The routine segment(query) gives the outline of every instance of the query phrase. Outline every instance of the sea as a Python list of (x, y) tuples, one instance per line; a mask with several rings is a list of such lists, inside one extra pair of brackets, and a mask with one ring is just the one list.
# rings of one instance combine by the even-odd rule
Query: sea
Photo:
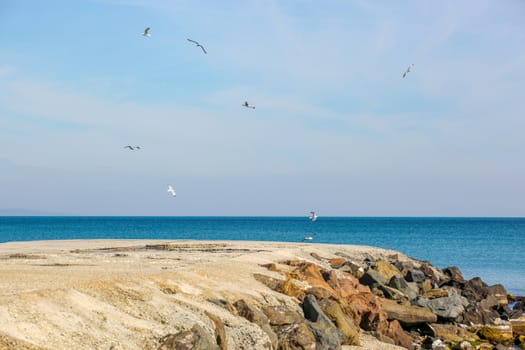
[(401, 217), (319, 217), (314, 223), (307, 217), (143, 217), (35, 216), (0, 216), (0, 242), (47, 240), (93, 239), (232, 240), (302, 242), (305, 236), (313, 235), (313, 243), (365, 245), (397, 250), (417, 259), (426, 260), (440, 268), (451, 266), (459, 267), (465, 278), (480, 277), (489, 285), (503, 284), (507, 291), (516, 295), (525, 296), (525, 218), (517, 218)]

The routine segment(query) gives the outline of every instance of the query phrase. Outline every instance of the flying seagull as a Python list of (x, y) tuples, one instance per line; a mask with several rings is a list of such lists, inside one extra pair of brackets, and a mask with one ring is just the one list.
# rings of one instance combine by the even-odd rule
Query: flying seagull
[(168, 185), (167, 192), (171, 194), (174, 198), (176, 195), (176, 193), (173, 187), (171, 186), (173, 185)]
[(318, 216), (317, 215), (315, 212), (316, 211), (312, 211), (310, 212), (311, 216), (310, 214), (310, 219), (312, 222), (316, 221)]
[(152, 35), (149, 33), (150, 29), (150, 27), (146, 27), (148, 28), (145, 28), (142, 34), (142, 36), (149, 37)]
[(128, 146), (124, 146), (124, 148), (128, 148), (130, 150), (139, 150), (142, 148), (139, 146), (134, 146), (126, 145)]
[(404, 72), (402, 77), (405, 78), (408, 73), (411, 72), (411, 67), (412, 66), (414, 66), (414, 64), (410, 64), (412, 65), (410, 67), (409, 65), (408, 67), (405, 72)]
[(253, 106), (249, 105), (248, 101), (245, 101), (243, 105), (241, 106), (248, 108), (255, 109), (255, 106)]
[(192, 40), (188, 38), (187, 40), (190, 42), (195, 43), (198, 48), (199, 46), (206, 55), (207, 53), (207, 52), (203, 46), (199, 43), (196, 41)]

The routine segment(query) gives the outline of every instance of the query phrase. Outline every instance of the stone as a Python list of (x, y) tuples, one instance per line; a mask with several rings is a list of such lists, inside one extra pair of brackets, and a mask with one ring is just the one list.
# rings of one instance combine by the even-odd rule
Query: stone
[(340, 349), (341, 345), (341, 339), (345, 339), (343, 333), (335, 325), (331, 320), (322, 310), (315, 297), (311, 293), (305, 297), (302, 305), (305, 318), (310, 321), (309, 326), (315, 336), (317, 344), (316, 349)]
[(384, 280), (385, 281), (389, 281), (393, 276), (397, 275), (401, 275), (400, 271), (392, 264), (384, 260), (379, 260), (374, 263), (374, 268), (379, 274), (383, 276)]
[(258, 281), (262, 283), (271, 289), (279, 292), (282, 288), (284, 281), (279, 279), (273, 278), (269, 276), (261, 274), (255, 273), (254, 278)]
[(323, 300), (320, 304), (324, 312), (332, 321), (343, 334), (345, 338), (340, 342), (344, 345), (360, 345), (359, 340), (359, 336), (360, 330), (353, 322), (343, 311), (340, 304), (333, 300)]
[(205, 314), (211, 319), (215, 326), (216, 343), (218, 344), (220, 350), (228, 350), (228, 346), (226, 333), (224, 323), (219, 317), (205, 310)]
[(266, 306), (262, 307), (262, 311), (268, 319), (271, 326), (279, 326), (288, 325), (304, 321), (304, 317), (297, 312), (286, 307), (282, 305), (276, 306)]
[(278, 342), (278, 338), (276, 334), (272, 329), (268, 318), (263, 312), (255, 307), (248, 304), (242, 298), (233, 304), (237, 311), (238, 315), (257, 325), (267, 334), (273, 349), (277, 349)]
[(398, 321), (396, 320), (390, 322), (388, 329), (385, 335), (393, 340), (395, 344), (409, 349), (413, 348), (413, 340), (411, 336), (403, 329)]
[(405, 294), (399, 290), (398, 289), (383, 285), (379, 285), (378, 284), (377, 289), (381, 291), (383, 296), (388, 299), (399, 301), (407, 301), (411, 299)]
[(432, 327), (435, 333), (434, 337), (439, 338), (449, 343), (454, 343), (456, 344), (462, 341), (479, 342), (479, 336), (465, 328), (459, 327), (453, 324), (433, 324)]
[(444, 272), (450, 279), (451, 280), (458, 283), (464, 283), (465, 281), (461, 272), (459, 268), (457, 267), (448, 267), (443, 270)]
[(487, 290), (488, 287), (486, 283), (482, 281), (480, 277), (475, 277), (465, 282), (463, 289), (461, 294), (468, 299), (471, 303), (480, 301), (486, 297), (488, 293)]
[(324, 312), (323, 312), (314, 295), (310, 294), (304, 299), (302, 306), (305, 318), (311, 322), (323, 324), (329, 327), (336, 327)]
[(351, 261), (347, 261), (346, 264), (341, 267), (340, 270), (344, 272), (348, 272), (356, 278), (360, 278), (364, 275), (365, 271), (363, 267), (356, 263)]
[(424, 292), (422, 295), (425, 298), (430, 299), (434, 299), (438, 298), (447, 297), (449, 296), (449, 292), (447, 290), (439, 288), (435, 288)]
[(280, 289), (276, 291), (278, 291), (286, 295), (297, 298), (299, 300), (303, 300), (306, 294), (304, 290), (301, 286), (297, 285), (292, 278), (287, 278), (282, 284)]
[(347, 262), (347, 260), (343, 258), (339, 257), (340, 258), (333, 258), (328, 261), (332, 268), (334, 268), (338, 269), (345, 265)]
[(491, 325), (486, 325), (481, 328), (477, 333), (480, 337), (489, 341), (490, 343), (495, 345), (500, 343), (504, 345), (509, 345), (513, 342), (513, 338), (512, 329), (510, 323), (509, 324)]
[(459, 350), (475, 350), (475, 348), (470, 342), (466, 341), (463, 341), (459, 343), (456, 348)]
[(509, 321), (511, 325), (513, 334), (516, 336), (518, 335), (525, 336), (525, 316), (521, 316), (521, 317), (514, 319), (510, 319)]
[(174, 334), (169, 334), (165, 336), (160, 340), (160, 344), (157, 350), (221, 350), (213, 338), (203, 327), (196, 323), (189, 331), (184, 331)]
[(496, 284), (488, 287), (488, 295), (490, 295), (494, 297), (497, 301), (498, 302), (498, 306), (504, 306), (508, 305), (507, 291), (506, 290), (504, 286), (500, 284)]
[(448, 348), (446, 344), (440, 339), (437, 339), (433, 341), (431, 347), (432, 350), (448, 350)]
[(330, 271), (323, 272), (322, 275), (324, 279), (328, 284), (330, 287), (336, 291), (340, 289), (340, 286), (338, 278), (336, 273), (334, 270), (330, 270)]
[(364, 274), (359, 280), (360, 283), (366, 286), (368, 286), (373, 287), (379, 285), (384, 284), (388, 281), (387, 280), (383, 275), (376, 271), (372, 269), (368, 269)]
[(404, 278), (399, 275), (394, 275), (390, 280), (388, 284), (388, 286), (389, 286), (396, 289), (400, 291), (411, 300), (415, 299), (418, 295), (418, 293), (411, 288), (409, 286)]
[(309, 323), (309, 327), (316, 339), (316, 343), (315, 350), (341, 350), (341, 336), (339, 332), (335, 329), (326, 328), (318, 323)]
[(282, 327), (278, 331), (277, 335), (279, 340), (278, 344), (278, 348), (273, 349), (286, 350), (316, 350), (316, 337), (304, 321), (303, 323), (294, 324)]
[(405, 277), (406, 279), (406, 281), (411, 282), (421, 283), (425, 281), (426, 277), (424, 273), (420, 270), (408, 270)]
[(447, 319), (454, 320), (464, 312), (465, 308), (468, 304), (468, 300), (464, 297), (457, 295), (450, 295), (452, 296), (433, 299), (428, 301), (426, 305), (433, 313), (442, 318)]
[(413, 326), (422, 323), (433, 323), (437, 321), (437, 316), (430, 309), (416, 306), (408, 304), (400, 304), (395, 301), (385, 299), (381, 299), (382, 309), (386, 312), (387, 318), (389, 320), (398, 320), (402, 324), (408, 326)]

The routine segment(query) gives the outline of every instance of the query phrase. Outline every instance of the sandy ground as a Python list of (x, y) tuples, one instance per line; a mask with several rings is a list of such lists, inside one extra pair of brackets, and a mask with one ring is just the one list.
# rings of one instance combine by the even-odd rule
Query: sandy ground
[[(217, 315), (224, 321), (229, 344), (231, 349), (259, 349), (266, 341), (266, 335), (257, 327), (244, 319), (234, 316), (218, 300), (233, 302), (242, 298), (258, 304), (284, 304), (299, 308), (292, 299), (271, 290), (253, 278), (253, 273), (274, 274), (259, 265), (289, 259), (302, 259), (320, 263), (311, 256), (312, 251), (324, 257), (335, 257), (335, 253), (344, 253), (356, 260), (362, 260), (366, 255), (385, 256), (398, 252), (363, 246), (296, 243), (227, 241), (157, 241), (135, 240), (74, 240), (60, 241), (14, 242), (0, 244), (0, 349), (156, 349), (161, 336), (191, 328), (196, 322), (213, 332), (214, 326), (204, 311)], [(346, 349), (402, 349), (395, 346), (377, 342), (375, 338), (362, 334), (362, 347), (346, 347)]]

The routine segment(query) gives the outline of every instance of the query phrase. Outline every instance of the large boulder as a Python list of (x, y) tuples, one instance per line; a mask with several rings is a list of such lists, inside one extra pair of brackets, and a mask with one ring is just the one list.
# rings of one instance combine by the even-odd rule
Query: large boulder
[(344, 345), (360, 345), (359, 341), (359, 337), (360, 329), (355, 325), (353, 321), (349, 316), (345, 314), (339, 303), (334, 300), (324, 299), (319, 302), (320, 305), (325, 314), (328, 316), (341, 332), (343, 333), (344, 337), (341, 342)]
[[(428, 307), (433, 313), (442, 318), (450, 320), (454, 320), (464, 313), (465, 307), (469, 304), (466, 298), (456, 294), (446, 297), (438, 298), (430, 300), (424, 302), (422, 306)], [(419, 302), (421, 303), (421, 299)]]
[(379, 274), (383, 276), (385, 281), (389, 281), (392, 277), (397, 275), (401, 276), (401, 272), (392, 264), (387, 261), (383, 260), (379, 260), (374, 263), (374, 270), (378, 272)]
[(314, 295), (310, 294), (305, 297), (302, 305), (305, 318), (310, 322), (309, 326), (315, 336), (317, 344), (316, 349), (341, 349), (341, 340), (345, 338), (344, 334), (339, 330), (326, 314), (323, 312)]
[(437, 317), (429, 308), (415, 306), (408, 303), (400, 304), (392, 300), (382, 299), (381, 302), (383, 310), (386, 312), (388, 320), (398, 320), (402, 324), (408, 326), (412, 326), (417, 325), (423, 323), (433, 323), (437, 321)]
[(509, 345), (512, 344), (514, 338), (513, 336), (511, 324), (508, 322), (503, 322), (503, 321), (498, 324), (490, 325), (486, 325), (481, 328), (478, 332), (478, 334), (481, 338), (486, 339), (492, 344), (496, 345), (497, 344)]
[(515, 336), (525, 336), (525, 316), (521, 316), (520, 318), (512, 319), (511, 318), (510, 322), (512, 328), (512, 331)]
[(413, 270), (408, 270), (405, 276), (406, 280), (406, 281), (411, 282), (421, 283), (425, 281), (426, 277), (423, 271), (415, 269), (411, 269)]
[(276, 334), (272, 329), (268, 318), (265, 313), (253, 306), (248, 304), (242, 299), (234, 303), (238, 315), (245, 318), (249, 321), (257, 325), (267, 334), (273, 349), (276, 349), (278, 344), (278, 338)]
[(418, 293), (409, 286), (407, 282), (402, 276), (398, 275), (394, 275), (390, 280), (388, 284), (388, 286), (389, 286), (396, 289), (400, 291), (410, 300), (411, 300), (415, 299), (418, 295)]
[(278, 305), (276, 306), (266, 306), (262, 307), (262, 311), (266, 316), (271, 326), (275, 326), (280, 327), (280, 326), (303, 322), (305, 318), (297, 312), (283, 305)]
[(388, 280), (386, 277), (377, 271), (369, 268), (359, 280), (360, 283), (366, 286), (375, 287), (379, 285), (384, 285)]
[(316, 337), (306, 323), (298, 323), (285, 326), (279, 329), (277, 334), (279, 339), (279, 350), (316, 350)]
[(203, 327), (196, 323), (190, 330), (181, 332), (174, 334), (169, 334), (165, 336), (160, 340), (160, 344), (157, 350), (220, 350), (220, 349), (212, 335), (206, 331)]

